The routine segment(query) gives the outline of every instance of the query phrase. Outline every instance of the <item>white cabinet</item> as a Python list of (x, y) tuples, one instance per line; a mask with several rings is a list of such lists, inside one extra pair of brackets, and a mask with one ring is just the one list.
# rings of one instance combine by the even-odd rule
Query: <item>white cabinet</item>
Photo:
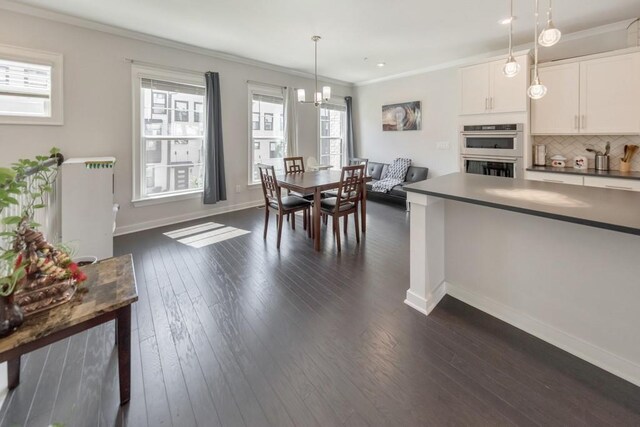
[(525, 179), (537, 181), (555, 183), (577, 185), (584, 185), (583, 176), (573, 175), (562, 173), (536, 172), (527, 171), (525, 174)]
[(581, 87), (580, 96), (581, 132), (590, 134), (615, 133), (640, 133), (640, 53), (635, 53), (580, 62), (580, 83)]
[(528, 79), (527, 79), (529, 64), (528, 55), (517, 56), (516, 61), (520, 64), (521, 70), (515, 77), (509, 78), (503, 75), (502, 68), (506, 60), (500, 60), (467, 67), (460, 69), (461, 91), (461, 111), (462, 115), (527, 111), (528, 101), (526, 94)]
[(548, 91), (544, 98), (531, 101), (531, 125), (533, 133), (542, 134), (574, 134), (579, 132), (580, 84), (579, 86), (580, 68), (579, 62), (562, 65), (538, 69), (541, 82), (547, 87)]
[(636, 191), (640, 192), (640, 180), (636, 180), (620, 178), (592, 177), (588, 176), (584, 178), (584, 185), (587, 186), (605, 188), (625, 190), (632, 191)]
[(541, 67), (539, 71), (541, 81), (548, 89), (547, 95), (539, 100), (532, 101), (531, 110), (531, 126), (533, 134), (640, 134), (640, 52), (639, 52), (568, 63)]

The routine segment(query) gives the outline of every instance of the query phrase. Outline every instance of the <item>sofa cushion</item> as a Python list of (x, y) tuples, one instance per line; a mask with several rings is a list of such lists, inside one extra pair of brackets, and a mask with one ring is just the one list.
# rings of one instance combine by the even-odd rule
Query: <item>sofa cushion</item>
[(382, 179), (383, 176), (386, 169), (387, 164), (375, 162), (369, 162), (368, 164), (367, 171), (367, 175), (372, 177), (373, 180), (378, 180)]
[(406, 198), (406, 192), (403, 188), (403, 186), (402, 184), (394, 187), (390, 190), (389, 194), (393, 196), (399, 197)]
[(405, 182), (410, 183), (426, 180), (428, 176), (428, 168), (423, 167), (411, 166), (408, 170), (406, 175)]

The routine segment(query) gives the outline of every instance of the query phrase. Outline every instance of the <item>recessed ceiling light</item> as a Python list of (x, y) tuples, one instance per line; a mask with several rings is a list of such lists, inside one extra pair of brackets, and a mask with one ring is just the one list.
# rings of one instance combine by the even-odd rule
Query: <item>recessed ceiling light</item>
[(498, 23), (502, 25), (507, 25), (511, 23), (513, 21), (517, 19), (517, 17), (513, 16), (509, 17), (507, 17), (499, 20)]
[(380, 68), (385, 66), (387, 64), (384, 62), (379, 62), (375, 65), (378, 67), (380, 67)]

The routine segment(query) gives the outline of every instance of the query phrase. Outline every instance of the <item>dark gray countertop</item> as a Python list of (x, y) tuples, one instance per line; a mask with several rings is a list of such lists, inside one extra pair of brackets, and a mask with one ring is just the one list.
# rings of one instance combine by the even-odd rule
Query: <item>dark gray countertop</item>
[(526, 169), (527, 171), (559, 173), (566, 174), (586, 176), (632, 179), (640, 180), (640, 172), (635, 171), (629, 172), (622, 172), (615, 170), (605, 171), (601, 171), (593, 169), (585, 169), (583, 170), (571, 168), (573, 167), (558, 168), (547, 166), (534, 166)]
[(640, 235), (640, 192), (579, 186), (460, 173), (455, 173), (404, 186), (405, 191), (424, 194), (469, 203), (600, 228), (632, 234)]

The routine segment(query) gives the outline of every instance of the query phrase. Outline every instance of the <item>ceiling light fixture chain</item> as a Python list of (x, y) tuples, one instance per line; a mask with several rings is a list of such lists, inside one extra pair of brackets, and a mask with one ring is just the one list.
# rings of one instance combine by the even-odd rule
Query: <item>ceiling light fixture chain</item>
[(314, 81), (315, 85), (314, 89), (314, 96), (313, 101), (306, 101), (306, 95), (304, 89), (298, 89), (297, 93), (298, 101), (301, 103), (309, 104), (313, 104), (317, 107), (326, 102), (330, 100), (331, 94), (331, 88), (328, 86), (322, 86), (322, 92), (318, 91), (318, 70), (317, 72), (318, 62), (317, 43), (322, 37), (315, 35), (311, 39), (314, 43)]
[(513, 12), (513, 0), (510, 0), (510, 14), (508, 19), (509, 23), (509, 55), (507, 61), (503, 67), (503, 72), (505, 76), (509, 77), (513, 77), (517, 75), (520, 70), (520, 66), (513, 56), (513, 22), (515, 18)]
[(530, 98), (535, 99), (540, 99), (545, 96), (547, 92), (547, 88), (540, 82), (538, 70), (539, 54), (538, 40), (539, 18), (539, 0), (535, 0), (535, 9), (534, 44), (534, 80), (528, 89), (527, 93)]

